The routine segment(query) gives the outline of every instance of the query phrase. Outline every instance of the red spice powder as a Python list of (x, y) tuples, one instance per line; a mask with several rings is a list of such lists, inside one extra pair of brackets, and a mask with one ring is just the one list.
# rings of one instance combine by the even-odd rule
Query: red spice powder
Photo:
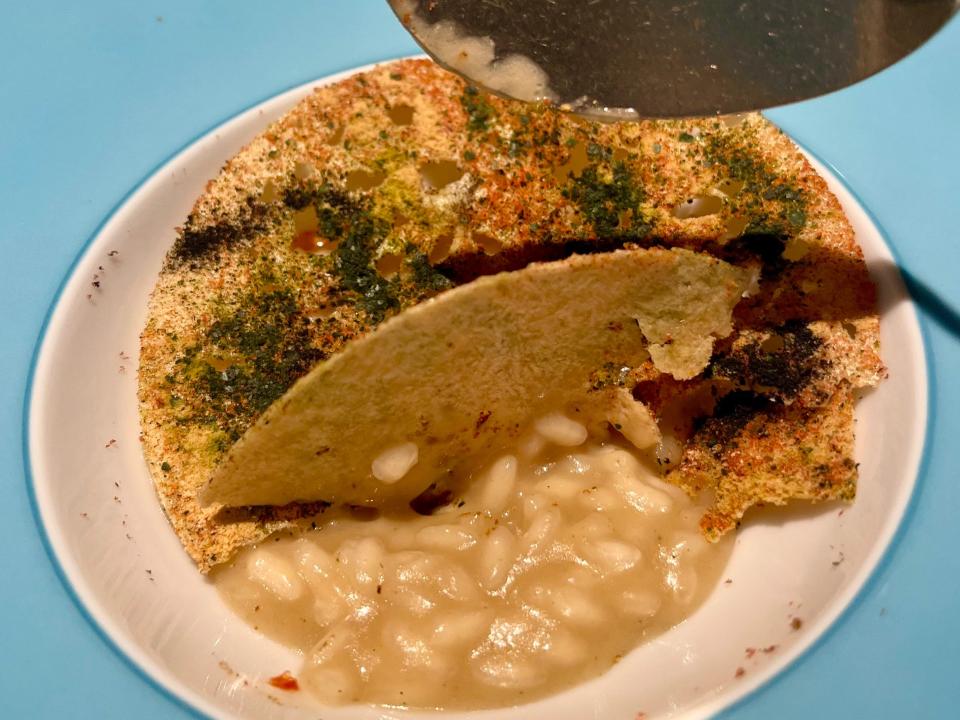
[(285, 691), (299, 691), (299, 684), (296, 678), (287, 671), (285, 671), (281, 674), (270, 678), (268, 682), (272, 686)]

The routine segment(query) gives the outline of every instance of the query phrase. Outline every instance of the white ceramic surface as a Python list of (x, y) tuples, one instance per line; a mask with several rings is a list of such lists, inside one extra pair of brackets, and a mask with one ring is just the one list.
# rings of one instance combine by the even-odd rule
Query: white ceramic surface
[[(145, 319), (146, 301), (163, 258), (193, 202), (226, 159), (318, 84), (339, 79), (340, 75), (294, 89), (245, 112), (180, 153), (133, 193), (103, 228), (77, 264), (53, 313), (37, 360), (29, 421), (29, 452), (38, 508), (53, 551), (86, 611), (127, 656), (164, 687), (203, 712), (216, 717), (297, 718), (351, 718), (412, 717), (415, 713), (359, 707), (318, 710), (304, 697), (271, 689), (263, 679), (300, 665), (298, 656), (258, 635), (230, 614), (182, 551), (157, 502), (140, 452), (135, 391), (139, 331)], [(849, 604), (883, 554), (908, 503), (921, 458), (926, 421), (927, 385), (922, 343), (916, 317), (880, 233), (842, 184), (816, 163), (845, 207), (879, 285), (885, 358), (891, 378), (859, 403), (857, 456), (861, 464), (860, 493), (854, 505), (755, 514), (738, 536), (726, 578), (696, 615), (653, 642), (631, 653), (603, 677), (538, 703), (513, 710), (473, 713), (471, 718), (550, 717), (554, 720), (633, 719), (639, 714), (702, 717), (728, 705), (774, 675), (813, 643)], [(746, 648), (777, 648), (747, 657)], [(804, 621), (800, 631), (790, 628), (794, 616)]]

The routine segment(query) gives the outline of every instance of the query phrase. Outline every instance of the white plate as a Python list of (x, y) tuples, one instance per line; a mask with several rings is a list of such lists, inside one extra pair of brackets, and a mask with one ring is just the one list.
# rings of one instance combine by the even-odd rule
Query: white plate
[[(203, 712), (216, 717), (317, 718), (316, 708), (306, 697), (269, 688), (263, 680), (284, 670), (296, 671), (301, 661), (294, 653), (262, 637), (232, 615), (185, 555), (159, 507), (140, 449), (136, 394), (138, 335), (145, 320), (147, 299), (165, 254), (195, 200), (228, 158), (316, 86), (343, 78), (341, 74), (291, 90), (244, 113), (194, 143), (145, 182), (109, 220), (76, 265), (52, 315), (38, 357), (30, 399), (29, 450), (38, 508), (52, 548), (87, 613), (124, 654), (165, 688)], [(472, 713), (471, 717), (550, 717), (554, 720), (625, 719), (674, 713), (684, 717), (703, 717), (729, 705), (766, 681), (811, 645), (844, 610), (876, 566), (892, 538), (910, 498), (922, 452), (927, 414), (927, 378), (917, 318), (880, 232), (840, 181), (813, 159), (850, 218), (879, 286), (884, 357), (891, 377), (859, 403), (857, 432), (861, 479), (858, 500), (841, 514), (839, 506), (756, 515), (739, 534), (726, 578), (697, 613), (665, 635), (630, 654), (603, 677), (521, 709)], [(357, 707), (323, 709), (324, 718), (416, 717), (416, 713)], [(747, 648), (774, 648), (747, 658)], [(790, 626), (795, 616), (804, 622), (798, 631)]]

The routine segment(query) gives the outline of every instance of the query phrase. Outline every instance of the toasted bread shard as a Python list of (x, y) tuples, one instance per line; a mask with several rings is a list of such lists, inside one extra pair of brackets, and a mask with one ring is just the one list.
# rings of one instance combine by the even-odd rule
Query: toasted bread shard
[(800, 401), (788, 405), (738, 393), (727, 395), (715, 412), (691, 438), (680, 465), (666, 476), (695, 496), (707, 490), (714, 492), (714, 502), (699, 523), (705, 536), (713, 542), (737, 527), (748, 509), (757, 504), (783, 505), (792, 500), (824, 501), (829, 500), (853, 500), (856, 492), (857, 468), (853, 458), (853, 391), (848, 385), (841, 385), (823, 404), (811, 404)]

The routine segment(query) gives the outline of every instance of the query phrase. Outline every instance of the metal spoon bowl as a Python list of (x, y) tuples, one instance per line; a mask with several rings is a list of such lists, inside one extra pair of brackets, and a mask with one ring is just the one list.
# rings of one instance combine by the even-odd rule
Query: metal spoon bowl
[[(546, 96), (583, 114), (615, 119), (623, 117), (676, 117), (748, 111), (810, 98), (851, 85), (885, 68), (912, 52), (947, 22), (957, 9), (957, 0), (651, 0), (389, 0), (402, 22), (429, 54), (445, 66), (505, 96), (528, 100)], [(531, 82), (516, 82), (518, 63)], [(507, 67), (513, 76), (507, 84), (497, 79)]]

